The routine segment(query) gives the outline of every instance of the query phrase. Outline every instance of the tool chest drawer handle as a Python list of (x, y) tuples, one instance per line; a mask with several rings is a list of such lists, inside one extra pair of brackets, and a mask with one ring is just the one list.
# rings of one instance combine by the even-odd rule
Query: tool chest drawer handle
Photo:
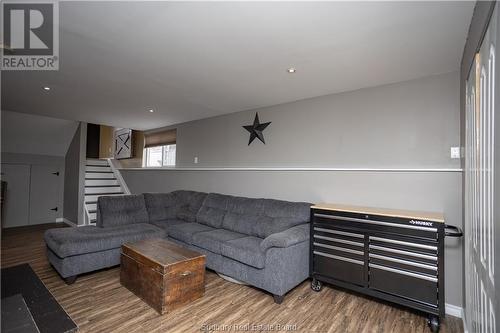
[(401, 259), (390, 257), (374, 254), (369, 253), (369, 257), (371, 258), (389, 261), (402, 264), (418, 267), (427, 269), (437, 271), (437, 267), (436, 266), (419, 263)]
[(399, 254), (411, 256), (419, 258), (433, 260), (433, 261), (437, 261), (437, 256), (427, 255), (413, 252), (395, 249), (379, 246), (374, 245), (370, 245), (369, 248), (371, 249), (394, 253)]
[(408, 276), (425, 280), (437, 283), (438, 279), (434, 277), (427, 276), (415, 273), (405, 271), (397, 269), (387, 267), (375, 264), (374, 264), (369, 263), (369, 267), (386, 271), (399, 274)]
[(336, 250), (359, 255), (364, 255), (364, 252), (351, 249), (334, 246), (329, 245), (315, 242), (313, 242), (313, 245), (334, 250)]
[(329, 233), (336, 234), (340, 235), (353, 237), (358, 238), (364, 238), (364, 235), (347, 232), (340, 231), (328, 229), (316, 227), (314, 227), (314, 230), (317, 231)]
[[(450, 237), (454, 237), (458, 238), (463, 236), (463, 232), (461, 228), (454, 226), (445, 224), (445, 236)], [(451, 229), (451, 233), (450, 231)]]
[(363, 219), (347, 217), (342, 216), (330, 215), (316, 213), (314, 216), (324, 218), (331, 219), (335, 219), (347, 221), (367, 223), (376, 225), (389, 226), (407, 229), (419, 230), (424, 231), (437, 232), (437, 228), (411, 225), (401, 224), (388, 222)]
[(437, 252), (437, 246), (427, 245), (414, 243), (396, 240), (392, 239), (377, 237), (370, 236), (369, 239), (375, 241), (379, 241), (387, 243), (402, 245), (405, 245), (417, 248), (427, 249), (432, 250), (436, 250)]
[(333, 255), (326, 253), (318, 251), (313, 251), (314, 254), (321, 256), (339, 260), (348, 262), (360, 265), (364, 265), (364, 262), (362, 261), (357, 260), (343, 257), (339, 256)]
[(352, 245), (357, 246), (364, 246), (364, 243), (362, 243), (351, 241), (335, 238), (318, 235), (313, 235), (314, 238), (330, 241), (335, 242)]

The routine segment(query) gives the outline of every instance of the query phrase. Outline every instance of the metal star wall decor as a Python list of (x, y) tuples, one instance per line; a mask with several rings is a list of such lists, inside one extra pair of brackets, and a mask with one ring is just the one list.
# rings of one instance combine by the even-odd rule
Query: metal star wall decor
[(258, 113), (256, 113), (253, 125), (242, 126), (250, 133), (250, 136), (248, 144), (249, 145), (253, 142), (255, 138), (258, 138), (261, 142), (265, 144), (264, 136), (263, 135), (263, 130), (268, 127), (267, 126), (271, 124), (271, 122), (262, 123), (261, 124), (259, 120)]

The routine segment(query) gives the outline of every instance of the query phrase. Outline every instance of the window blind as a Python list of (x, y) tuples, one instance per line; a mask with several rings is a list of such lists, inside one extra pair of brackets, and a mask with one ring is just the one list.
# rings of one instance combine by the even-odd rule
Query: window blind
[(175, 144), (176, 142), (176, 129), (172, 129), (174, 130), (169, 130), (150, 133), (145, 133), (145, 148)]

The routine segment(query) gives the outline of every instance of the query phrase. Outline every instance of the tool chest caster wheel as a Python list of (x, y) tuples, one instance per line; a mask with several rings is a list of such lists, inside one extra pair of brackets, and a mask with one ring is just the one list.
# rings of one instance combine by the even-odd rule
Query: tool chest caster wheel
[(438, 317), (434, 315), (430, 315), (427, 320), (428, 324), (429, 327), (432, 332), (435, 333), (439, 332), (440, 326), (440, 322), (439, 317)]
[(322, 291), (321, 290), (323, 285), (322, 282), (314, 278), (313, 279), (311, 283), (311, 289), (316, 292)]

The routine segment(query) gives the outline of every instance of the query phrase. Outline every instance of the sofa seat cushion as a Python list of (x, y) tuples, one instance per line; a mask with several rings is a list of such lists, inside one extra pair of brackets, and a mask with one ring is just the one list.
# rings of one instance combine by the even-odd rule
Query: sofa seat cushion
[(247, 235), (223, 229), (217, 229), (210, 231), (202, 232), (194, 234), (192, 241), (192, 245), (194, 245), (205, 249), (217, 254), (221, 254), (221, 245), (223, 242), (240, 238), (247, 237)]
[(186, 222), (186, 221), (179, 219), (164, 219), (166, 220), (153, 221), (149, 223), (152, 224), (161, 228), (167, 231), (167, 234), (169, 228), (174, 225), (187, 223)]
[(214, 228), (202, 224), (196, 223), (185, 223), (173, 225), (168, 228), (168, 234), (171, 238), (182, 241), (188, 244), (192, 244), (193, 236), (197, 233), (209, 231), (214, 230)]
[(263, 239), (257, 237), (251, 236), (246, 237), (227, 241), (221, 244), (221, 254), (224, 256), (243, 263), (260, 269), (265, 268), (266, 253), (260, 249), (260, 245)]
[(144, 223), (138, 224), (131, 224), (124, 226), (101, 228), (94, 226), (89, 226), (70, 228), (60, 228), (50, 229), (46, 231), (44, 237), (47, 245), (55, 254), (61, 258), (77, 255), (103, 251), (118, 248), (124, 243), (137, 241), (148, 238), (161, 238), (165, 237), (165, 231), (153, 225)]

